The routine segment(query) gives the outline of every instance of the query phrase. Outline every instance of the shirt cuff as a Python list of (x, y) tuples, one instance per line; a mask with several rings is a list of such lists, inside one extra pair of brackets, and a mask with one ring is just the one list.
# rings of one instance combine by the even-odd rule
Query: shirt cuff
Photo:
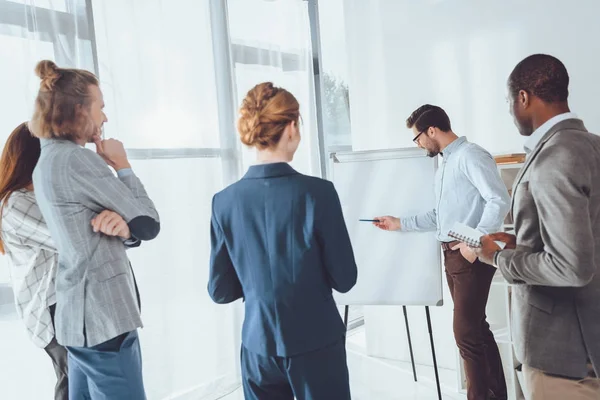
[(133, 175), (133, 170), (130, 168), (124, 168), (117, 171), (117, 173), (118, 177), (121, 178), (128, 176)]
[(411, 218), (400, 218), (400, 231), (407, 232), (414, 230), (414, 226), (413, 222)]
[(128, 239), (121, 239), (123, 240), (123, 244), (127, 247), (138, 247), (141, 242), (141, 241), (133, 236), (132, 236)]
[(494, 265), (497, 269), (498, 267), (498, 257), (500, 253), (500, 251), (495, 251), (494, 255), (493, 256), (493, 267)]

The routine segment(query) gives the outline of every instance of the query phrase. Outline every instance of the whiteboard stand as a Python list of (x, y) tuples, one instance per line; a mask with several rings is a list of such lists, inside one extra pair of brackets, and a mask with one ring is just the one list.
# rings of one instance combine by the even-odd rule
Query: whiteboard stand
[(406, 306), (403, 306), (403, 311), (405, 322), (406, 329), (410, 355), (413, 372), (414, 381), (417, 382), (416, 366), (415, 365), (414, 357), (410, 332), (409, 323), (407, 315), (407, 310)]
[[(438, 395), (438, 399), (442, 400), (441, 388), (435, 350), (432, 325), (430, 315), (429, 306), (425, 306), (426, 316), (431, 347), (433, 364)], [(407, 306), (403, 306), (403, 311), (406, 329), (408, 342), (414, 381), (417, 382), (416, 364), (415, 363), (413, 351), (408, 318), (407, 313)], [(349, 306), (345, 305), (344, 314), (344, 323), (347, 329), (348, 325)]]
[(349, 306), (347, 305), (345, 306), (344, 315), (344, 324), (348, 329), (348, 324)]
[(437, 361), (435, 353), (435, 348), (434, 344), (433, 333), (430, 315), (429, 306), (425, 306), (427, 322), (429, 334), (432, 353), (432, 357), (434, 366), (435, 377), (439, 400), (442, 400), (441, 388), (440, 385), (439, 374), (437, 365)]
[[(411, 338), (408, 318), (407, 315), (407, 310), (406, 306), (403, 306), (403, 312), (404, 316), (407, 335), (411, 362), (413, 373), (414, 381), (417, 382), (416, 366), (415, 364), (413, 351)], [(344, 311), (344, 323), (347, 329), (348, 327), (348, 323), (349, 307), (350, 306), (346, 305)], [(434, 365), (436, 366), (436, 376), (437, 374), (437, 369), (435, 356), (435, 352), (433, 352)]]
[[(438, 398), (442, 400), (429, 306), (439, 306), (443, 305), (441, 258), (440, 245), (434, 232), (419, 232), (399, 235), (370, 228), (361, 219), (379, 215), (393, 214), (399, 210), (408, 215), (414, 215), (435, 208), (436, 202), (433, 186), (437, 169), (437, 159), (428, 157), (425, 151), (413, 148), (401, 149), (337, 152), (330, 154), (330, 168), (332, 181), (338, 193), (342, 210), (352, 245), (360, 278), (352, 290), (346, 293), (334, 293), (336, 304), (345, 306), (344, 323), (348, 326), (349, 305), (402, 305), (414, 378), (417, 382), (416, 368), (407, 313), (407, 305), (425, 306)], [(422, 268), (410, 268), (418, 263)], [(410, 171), (410, 173), (399, 173), (399, 171)]]

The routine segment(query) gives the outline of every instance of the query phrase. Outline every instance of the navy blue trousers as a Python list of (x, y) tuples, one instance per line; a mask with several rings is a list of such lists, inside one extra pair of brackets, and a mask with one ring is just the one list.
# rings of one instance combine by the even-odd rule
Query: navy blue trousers
[(69, 400), (146, 400), (142, 376), (142, 363), (140, 346), (137, 331), (132, 331), (93, 347), (68, 347)]
[(256, 354), (242, 347), (241, 361), (244, 395), (246, 400), (293, 400), (294, 396), (298, 400), (350, 400), (349, 377), (346, 358), (345, 338), (328, 347), (308, 353), (290, 357), (269, 357)]

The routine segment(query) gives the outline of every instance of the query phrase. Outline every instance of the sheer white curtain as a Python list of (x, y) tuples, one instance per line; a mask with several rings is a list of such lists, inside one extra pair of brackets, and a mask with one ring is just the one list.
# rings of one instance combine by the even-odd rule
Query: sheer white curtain
[(133, 160), (132, 164), (156, 204), (161, 216), (162, 233), (155, 241), (144, 244), (130, 255), (140, 289), (145, 327), (141, 332), (146, 389), (150, 399), (182, 398), (211, 399), (234, 389), (239, 383), (238, 371), (240, 318), (240, 303), (221, 307), (213, 304), (207, 293), (208, 263), (210, 248), (209, 226), (212, 195), (237, 176), (223, 172), (224, 158), (230, 155), (219, 127), (218, 95), (211, 27), (211, 3), (207, 0), (105, 0), (93, 2), (100, 79), (105, 98), (108, 121), (104, 135), (122, 140)]
[[(291, 91), (301, 103), (303, 141), (293, 165), (303, 173), (320, 175), (315, 118), (313, 74), (307, 6), (305, 1), (223, 0), (40, 0), (12, 1), (0, 0), (0, 111), (0, 145), (17, 124), (30, 118), (38, 81), (32, 70), (40, 59), (53, 59), (61, 66), (81, 67), (99, 73), (109, 121), (105, 127), (105, 136), (123, 140), (134, 167), (160, 211), (162, 226), (161, 236), (129, 252), (140, 290), (145, 327), (140, 333), (143, 350), (145, 382), (149, 399), (217, 399), (239, 387), (239, 353), (242, 311), (241, 302), (226, 306), (213, 305), (207, 294), (210, 207), (213, 194), (238, 178), (255, 157), (248, 151), (241, 152), (235, 129), (235, 114), (243, 96), (254, 85), (267, 79)], [(4, 258), (0, 257), (0, 354), (1, 398), (50, 399), (55, 378), (48, 357), (29, 342), (20, 322), (15, 319)]]
[(0, 98), (0, 116), (0, 140), (3, 144), (13, 128), (30, 117), (32, 110), (34, 97), (39, 87), (39, 80), (34, 74), (35, 63), (42, 59), (51, 59), (64, 66), (78, 67), (95, 70), (92, 51), (92, 38), (87, 19), (86, 0), (40, 1), (23, 0), (17, 1), (0, 0), (0, 87), (2, 91)]
[[(60, 65), (94, 70), (91, 32), (87, 17), (87, 6), (85, 0), (8, 1), (0, 0), (0, 147), (3, 147), (8, 136), (17, 125), (30, 119), (33, 108), (33, 102), (39, 86), (39, 80), (34, 73), (36, 62), (42, 59), (53, 59)], [(50, 360), (43, 350), (36, 347), (31, 343), (24, 326), (16, 315), (5, 256), (0, 258), (0, 399), (51, 399), (55, 382), (54, 371)]]
[[(249, 89), (260, 82), (269, 81), (290, 91), (299, 100), (302, 119), (301, 131), (302, 141), (292, 165), (300, 172), (312, 175), (320, 176), (319, 156), (315, 111), (310, 28), (307, 2), (302, 0), (271, 1), (267, 0), (228, 0), (229, 27), (231, 42), (231, 55), (234, 67), (235, 91), (238, 106)], [(255, 153), (246, 149), (243, 153), (243, 164), (246, 168), (255, 161)]]
[[(217, 399), (239, 386), (239, 360), (241, 305), (218, 306), (213, 304), (207, 294), (210, 207), (212, 195), (237, 177), (235, 154), (230, 147), (234, 129), (223, 133), (218, 104), (212, 41), (210, 0), (122, 0), (10, 1), (0, 0), (0, 110), (0, 145), (17, 124), (30, 118), (34, 98), (39, 82), (32, 70), (40, 59), (53, 59), (61, 66), (79, 67), (98, 72), (104, 94), (109, 121), (104, 134), (124, 141), (135, 170), (145, 184), (161, 215), (162, 231), (158, 238), (129, 253), (141, 293), (144, 328), (140, 333), (143, 350), (145, 383), (149, 399)], [(54, 376), (49, 357), (30, 343), (22, 325), (15, 317), (4, 258), (0, 256), (0, 355), (0, 399), (50, 399), (53, 392)]]

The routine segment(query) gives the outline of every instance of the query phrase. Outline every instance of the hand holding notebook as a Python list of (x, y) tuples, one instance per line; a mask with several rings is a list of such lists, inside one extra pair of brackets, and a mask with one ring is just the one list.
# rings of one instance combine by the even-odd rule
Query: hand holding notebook
[[(483, 233), (460, 222), (456, 222), (448, 233), (448, 237), (449, 236), (461, 242), (466, 243), (469, 247), (476, 248), (481, 247), (481, 243), (480, 239)], [(503, 242), (495, 241), (501, 248), (505, 248), (505, 243)]]

